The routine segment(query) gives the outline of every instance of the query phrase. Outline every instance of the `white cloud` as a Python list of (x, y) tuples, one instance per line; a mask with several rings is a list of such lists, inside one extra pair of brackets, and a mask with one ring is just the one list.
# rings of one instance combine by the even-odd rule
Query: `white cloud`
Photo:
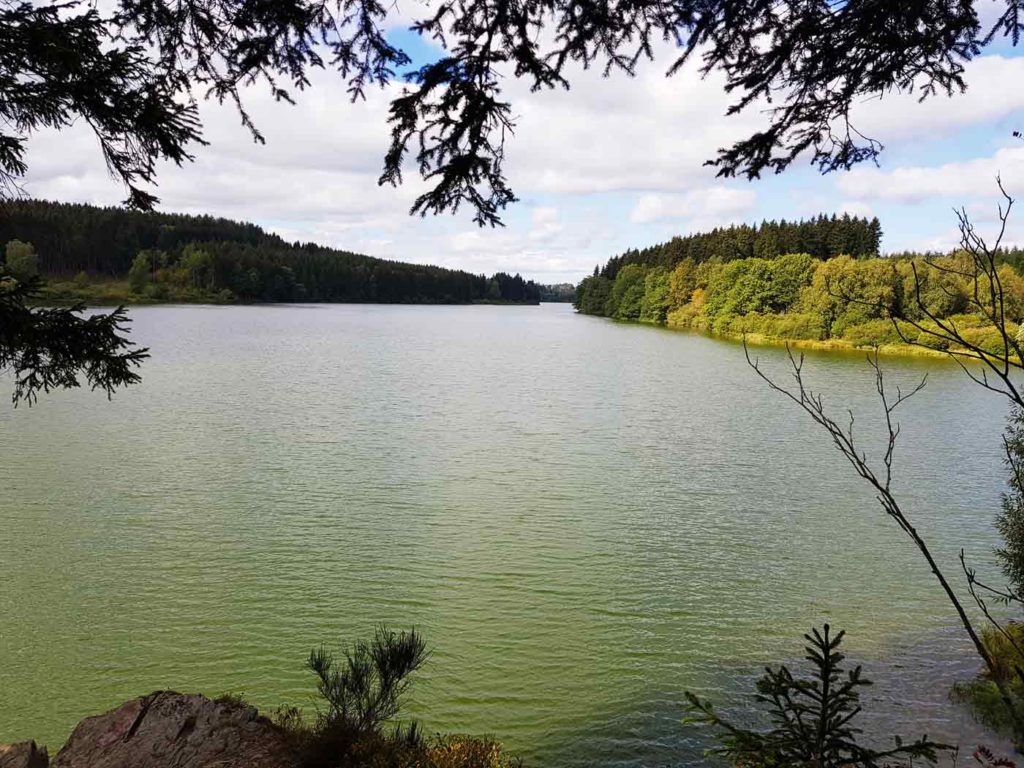
[(1024, 194), (1024, 146), (1002, 147), (992, 156), (932, 166), (920, 166), (902, 167), (887, 171), (876, 168), (858, 168), (838, 178), (838, 186), (843, 193), (859, 201), (895, 201), (903, 203), (919, 203), (940, 198), (962, 201), (979, 196), (991, 197), (996, 191), (996, 177), (1001, 176), (1008, 191), (1012, 194)]
[(733, 188), (719, 186), (704, 190), (698, 190), (683, 194), (650, 193), (640, 196), (630, 215), (630, 222), (641, 224), (646, 224), (662, 219), (697, 219), (703, 222), (714, 222), (712, 226), (734, 222), (746, 216), (755, 206), (758, 194), (751, 188)]
[(550, 241), (563, 231), (563, 226), (560, 220), (558, 208), (549, 206), (534, 208), (531, 215), (532, 227), (529, 233), (529, 240), (536, 242)]
[(1024, 90), (1007, 85), (1024, 81), (1024, 58), (989, 55), (974, 59), (965, 65), (964, 76), (968, 91), (950, 96), (938, 95), (920, 101), (920, 92), (903, 93), (864, 101), (853, 112), (851, 120), (858, 130), (888, 145), (897, 142), (923, 142), (950, 135), (967, 127), (996, 122), (1024, 109)]
[(855, 217), (872, 218), (875, 214), (872, 206), (862, 201), (844, 201), (839, 204), (837, 213), (845, 213)]

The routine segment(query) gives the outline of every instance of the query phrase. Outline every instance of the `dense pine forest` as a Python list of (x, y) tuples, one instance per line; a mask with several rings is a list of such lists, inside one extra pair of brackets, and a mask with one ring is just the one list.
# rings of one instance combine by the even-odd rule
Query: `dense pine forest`
[(845, 215), (841, 217), (821, 215), (814, 219), (796, 222), (764, 222), (760, 225), (736, 225), (703, 233), (675, 237), (670, 241), (642, 249), (633, 249), (612, 258), (596, 272), (601, 276), (614, 281), (620, 269), (630, 264), (671, 269), (686, 258), (698, 263), (712, 260), (727, 261), (756, 257), (769, 258), (788, 253), (806, 253), (818, 259), (826, 259), (843, 254), (860, 255), (878, 255), (882, 232), (878, 218), (870, 220)]
[[(891, 317), (920, 320), (926, 315), (918, 301), (935, 317), (956, 319), (957, 326), (978, 337), (975, 341), (997, 347), (1002, 343), (982, 319), (970, 315), (970, 270), (961, 253), (878, 255), (882, 230), (877, 219), (820, 216), (810, 221), (735, 226), (671, 240), (667, 243), (613, 257), (578, 285), (574, 304), (581, 313), (709, 331), (732, 336), (747, 335), (769, 339), (804, 340), (839, 346), (880, 346), (902, 344), (909, 339), (931, 346), (942, 343), (927, 333), (892, 325)], [(999, 274), (1006, 301), (1006, 313), (1015, 330), (1024, 320), (1024, 280), (1020, 273), (1024, 251), (1003, 250)]]
[(50, 283), (50, 298), (92, 297), (152, 301), (315, 301), (403, 303), (453, 303), (498, 302), (535, 303), (541, 299), (541, 285), (501, 272), (489, 277), (451, 269), (382, 259), (308, 243), (289, 243), (255, 225), (207, 216), (139, 212), (123, 209), (32, 200), (5, 201), (0, 212), (0, 245), (16, 241), (32, 247), (35, 270)]

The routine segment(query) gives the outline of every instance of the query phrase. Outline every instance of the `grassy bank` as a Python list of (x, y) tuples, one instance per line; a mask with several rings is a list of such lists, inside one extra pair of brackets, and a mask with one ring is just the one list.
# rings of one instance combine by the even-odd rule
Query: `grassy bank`
[[(146, 305), (171, 304), (214, 304), (218, 305), (264, 303), (260, 300), (242, 301), (230, 291), (213, 292), (200, 290), (189, 287), (171, 286), (163, 290), (138, 292), (132, 291), (129, 281), (125, 279), (91, 278), (57, 279), (47, 282), (34, 303), (41, 306), (58, 306), (74, 304), (80, 302), (90, 306)], [(476, 301), (458, 302), (427, 301), (415, 302), (357, 302), (353, 303), (461, 304), (536, 306), (541, 302), (534, 300), (513, 301), (508, 300), (481, 299)], [(325, 303), (323, 299), (313, 303)], [(297, 298), (298, 302), (309, 301)]]
[(907, 356), (937, 358), (949, 357), (949, 352), (905, 343), (887, 343), (876, 347), (869, 345), (858, 345), (843, 339), (815, 339), (781, 338), (758, 333), (726, 332), (716, 332), (708, 330), (699, 330), (684, 326), (666, 324), (662, 326), (673, 331), (694, 333), (711, 338), (736, 342), (746, 341), (748, 345), (757, 346), (789, 347), (800, 350), (853, 353), (864, 353), (876, 351), (883, 356)]
[(201, 291), (185, 289), (168, 291), (157, 295), (136, 293), (132, 292), (127, 279), (102, 278), (76, 279), (58, 279), (46, 282), (40, 293), (37, 303), (41, 305), (66, 305), (81, 302), (89, 306), (143, 305), (166, 303), (234, 303), (234, 297), (230, 297), (227, 301), (219, 300), (217, 295)]

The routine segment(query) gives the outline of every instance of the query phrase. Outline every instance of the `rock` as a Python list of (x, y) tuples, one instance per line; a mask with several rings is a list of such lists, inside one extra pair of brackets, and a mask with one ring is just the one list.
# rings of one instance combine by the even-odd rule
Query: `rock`
[(214, 701), (199, 695), (162, 691), (132, 700), (109, 712), (82, 720), (54, 759), (50, 768), (215, 768), (294, 768), (295, 763), (282, 732), (254, 708), (232, 701)]
[(46, 747), (39, 748), (34, 741), (26, 741), (15, 744), (0, 744), (0, 768), (47, 768), (49, 761)]

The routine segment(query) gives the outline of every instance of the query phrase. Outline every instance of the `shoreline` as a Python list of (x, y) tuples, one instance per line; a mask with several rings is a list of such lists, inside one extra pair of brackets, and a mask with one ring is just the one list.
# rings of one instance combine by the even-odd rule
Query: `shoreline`
[(721, 341), (741, 343), (745, 340), (751, 345), (769, 347), (790, 347), (803, 350), (851, 354), (877, 352), (884, 357), (917, 357), (937, 359), (946, 358), (954, 358), (958, 356), (972, 360), (978, 360), (964, 350), (951, 349), (943, 350), (903, 343), (890, 343), (877, 346), (858, 346), (844, 339), (788, 339), (755, 332), (743, 333), (720, 332), (684, 325), (668, 323), (657, 323), (638, 320), (622, 320), (601, 315), (590, 315), (576, 310), (576, 314), (605, 320), (626, 325), (636, 325), (656, 328), (673, 332), (691, 334)]
[(45, 290), (26, 304), (32, 307), (69, 307), (84, 303), (87, 309), (104, 309), (122, 307), (188, 306), (223, 307), (241, 306), (330, 305), (423, 306), (539, 306), (543, 303), (561, 303), (557, 302), (481, 300), (468, 302), (426, 301), (409, 301), (399, 302), (377, 301), (335, 301), (314, 299), (281, 301), (215, 301), (209, 297), (195, 298), (180, 296), (158, 299), (142, 296), (124, 296), (107, 294), (70, 296), (48, 294)]

